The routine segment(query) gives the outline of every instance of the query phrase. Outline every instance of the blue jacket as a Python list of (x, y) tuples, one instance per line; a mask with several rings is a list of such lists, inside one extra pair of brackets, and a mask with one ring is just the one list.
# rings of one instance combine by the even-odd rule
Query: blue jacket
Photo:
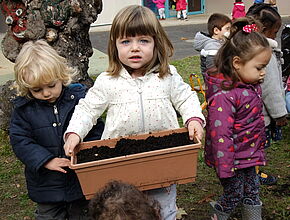
[[(24, 97), (17, 97), (14, 101), (14, 110), (12, 114), (9, 134), (11, 144), (16, 155), (25, 165), (25, 173), (29, 197), (35, 202), (40, 203), (70, 202), (79, 199), (83, 198), (81, 187), (74, 171), (68, 168), (66, 174), (59, 172), (46, 169), (43, 165), (50, 160), (56, 157), (65, 157), (63, 135), (67, 127), (75, 107), (78, 103), (79, 99), (84, 97), (86, 93), (86, 88), (80, 84), (74, 84), (64, 88), (61, 95), (55, 104), (51, 104), (45, 101), (34, 99), (28, 99)], [(100, 119), (97, 124), (88, 135), (86, 140), (100, 139), (102, 133), (104, 128), (104, 124)]]

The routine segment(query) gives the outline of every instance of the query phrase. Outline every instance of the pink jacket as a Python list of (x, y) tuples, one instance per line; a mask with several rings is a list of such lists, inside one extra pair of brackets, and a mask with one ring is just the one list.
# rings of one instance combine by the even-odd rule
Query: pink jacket
[(243, 2), (238, 2), (234, 3), (234, 6), (232, 12), (232, 20), (233, 20), (240, 17), (244, 17), (246, 14), (245, 10), (245, 6)]
[(163, 8), (165, 8), (165, 4), (164, 6), (166, 0), (152, 0), (152, 2), (156, 4), (156, 6), (158, 9)]
[(176, 0), (176, 11), (186, 10), (187, 4), (186, 0)]

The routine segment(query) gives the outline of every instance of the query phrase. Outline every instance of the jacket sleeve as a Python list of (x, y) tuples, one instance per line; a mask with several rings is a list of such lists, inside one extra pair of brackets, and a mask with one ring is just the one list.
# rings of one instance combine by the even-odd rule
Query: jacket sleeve
[(51, 153), (44, 147), (38, 144), (34, 139), (31, 132), (31, 128), (29, 122), (17, 111), (19, 110), (14, 110), (11, 119), (9, 132), (10, 140), (13, 150), (15, 154), (27, 168), (35, 172), (36, 172), (48, 161), (55, 157), (52, 153)]
[(186, 83), (184, 82), (182, 78), (177, 72), (175, 67), (174, 66), (170, 66), (172, 76), (171, 95), (171, 100), (175, 109), (181, 114), (184, 124), (189, 119), (193, 117), (197, 117), (201, 119), (204, 123), (203, 126), (205, 126), (205, 119), (201, 109), (199, 100), (196, 92), (192, 90), (190, 86)]
[(74, 112), (71, 119), (68, 127), (64, 135), (64, 138), (67, 133), (72, 132), (78, 134), (81, 138), (82, 141), (84, 138), (98, 121), (98, 119), (108, 106), (108, 100), (106, 90), (104, 84), (104, 79), (101, 74), (96, 80), (93, 87), (91, 87), (85, 97), (79, 101), (78, 105), (76, 105)]
[(226, 97), (224, 93), (220, 92), (211, 97), (208, 101), (208, 110), (207, 125), (206, 129), (207, 137), (211, 137), (207, 140), (207, 144), (211, 147), (210, 151), (213, 156), (214, 162), (218, 176), (221, 178), (231, 177), (234, 173), (232, 169), (234, 165), (234, 143), (232, 138), (234, 125), (234, 113), (233, 109), (235, 108), (232, 101)]
[(284, 91), (281, 85), (282, 83), (280, 78), (280, 74), (277, 62), (274, 54), (273, 56), (273, 53), (270, 61), (266, 68), (266, 75), (264, 81), (261, 85), (262, 89), (262, 99), (267, 112), (273, 119), (278, 118), (283, 116), (287, 114), (285, 98), (283, 94), (285, 92)]

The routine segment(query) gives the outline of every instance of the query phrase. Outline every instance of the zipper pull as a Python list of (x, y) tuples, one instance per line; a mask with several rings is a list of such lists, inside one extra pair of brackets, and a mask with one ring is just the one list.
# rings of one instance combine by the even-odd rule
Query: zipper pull
[(53, 106), (54, 110), (54, 113), (56, 117), (58, 127), (59, 126), (61, 125), (59, 118), (58, 110), (56, 105)]

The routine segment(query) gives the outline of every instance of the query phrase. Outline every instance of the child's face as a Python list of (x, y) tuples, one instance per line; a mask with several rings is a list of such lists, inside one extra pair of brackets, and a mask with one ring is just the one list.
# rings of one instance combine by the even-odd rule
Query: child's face
[(243, 83), (251, 84), (262, 83), (264, 79), (266, 73), (265, 68), (270, 60), (271, 56), (271, 51), (269, 48), (262, 50), (263, 51), (256, 55), (250, 60), (245, 63), (242, 63), (241, 59), (237, 56), (233, 58), (233, 65), (240, 79)]
[(140, 71), (145, 65), (152, 61), (153, 56), (154, 52), (154, 45), (155, 45), (153, 37), (152, 37), (148, 35), (139, 35), (141, 36), (117, 38), (116, 42), (116, 46), (118, 51), (118, 56), (121, 62), (125, 65), (133, 69), (132, 75), (133, 74), (140, 73)]
[(219, 40), (224, 40), (226, 35), (226, 37), (228, 37), (230, 33), (231, 23), (228, 23), (224, 25), (221, 29), (220, 31), (217, 27), (216, 29), (215, 27), (214, 34), (213, 38)]
[(47, 84), (42, 84), (36, 87), (34, 87), (30, 89), (29, 90), (34, 98), (41, 100), (48, 101), (49, 103), (53, 103), (57, 100), (60, 95), (62, 91), (62, 81), (58, 80)]

